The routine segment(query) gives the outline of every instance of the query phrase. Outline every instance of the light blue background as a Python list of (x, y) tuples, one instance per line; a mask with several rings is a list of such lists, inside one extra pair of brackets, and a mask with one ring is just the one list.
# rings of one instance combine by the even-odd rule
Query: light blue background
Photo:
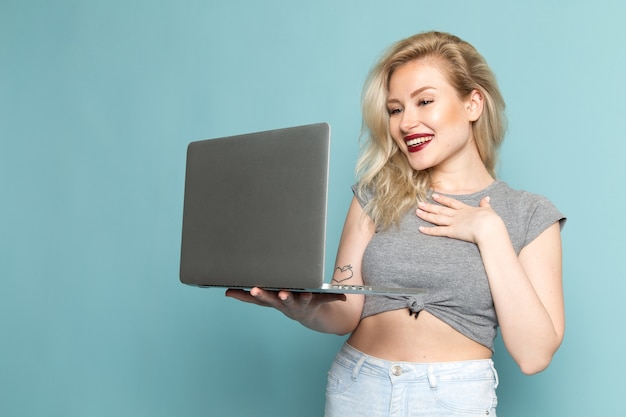
[(570, 219), (564, 231), (564, 272), (568, 325), (564, 343), (547, 372), (531, 377), (523, 376), (498, 342), (496, 359), (501, 375), (499, 414), (509, 417), (615, 415), (622, 412), (626, 364), (624, 224), (624, 181), (626, 69), (624, 3), (619, 1), (521, 2), (485, 1), (296, 1), (104, 0), (83, 1), (0, 0), (0, 416), (131, 416), (321, 416), (326, 370), (343, 338), (310, 332), (276, 312), (227, 300), (221, 291), (186, 287), (177, 280), (186, 145), (188, 141), (322, 121), (333, 125), (327, 254), (330, 269), (349, 200), (360, 125), (359, 100), (364, 76), (383, 48), (398, 39), (429, 28), (453, 32), (473, 43), (486, 57), (497, 74), (508, 105), (510, 129), (502, 154), (500, 176), (512, 185), (549, 196)]

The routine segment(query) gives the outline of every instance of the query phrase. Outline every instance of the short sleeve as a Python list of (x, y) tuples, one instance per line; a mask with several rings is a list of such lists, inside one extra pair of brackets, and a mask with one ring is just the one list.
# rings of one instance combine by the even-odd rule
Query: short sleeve
[(551, 201), (544, 197), (539, 195), (527, 194), (527, 198), (529, 198), (530, 207), (529, 212), (530, 216), (528, 220), (525, 236), (522, 247), (526, 246), (539, 236), (539, 235), (553, 224), (559, 222), (561, 230), (563, 228), (567, 219), (557, 208)]
[(365, 208), (367, 204), (372, 200), (373, 194), (370, 189), (364, 189), (362, 192), (358, 184), (354, 184), (351, 188), (357, 200), (360, 204), (362, 208)]

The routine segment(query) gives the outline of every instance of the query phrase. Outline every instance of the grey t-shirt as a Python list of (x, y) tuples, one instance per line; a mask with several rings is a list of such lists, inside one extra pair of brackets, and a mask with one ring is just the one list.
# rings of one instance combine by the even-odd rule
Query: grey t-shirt
[[(415, 313), (425, 310), (473, 340), (493, 350), (493, 343), (497, 330), (497, 320), (487, 277), (477, 244), (444, 237), (428, 236), (418, 230), (419, 226), (430, 224), (416, 216), (413, 208), (403, 217), (398, 228), (395, 224), (387, 230), (377, 231), (364, 252), (362, 268), (363, 278), (366, 285), (397, 287), (424, 287), (428, 292), (415, 296), (367, 296), (362, 316), (366, 317), (386, 311), (407, 308)], [(504, 182), (496, 180), (483, 191), (467, 195), (451, 195), (456, 199), (468, 205), (477, 206), (482, 198), (490, 196), (490, 205), (501, 217), (505, 223), (513, 246), (517, 254), (547, 228), (558, 221), (563, 226), (566, 219), (549, 200), (539, 195), (512, 189)], [(359, 195), (354, 185), (355, 196), (363, 207), (372, 195)]]

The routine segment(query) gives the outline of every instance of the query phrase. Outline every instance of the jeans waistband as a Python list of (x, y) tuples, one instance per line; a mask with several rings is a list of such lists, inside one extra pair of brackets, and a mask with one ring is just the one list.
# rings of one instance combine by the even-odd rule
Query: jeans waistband
[(465, 380), (470, 379), (493, 379), (496, 388), (498, 384), (498, 376), (492, 359), (426, 363), (416, 362), (390, 361), (365, 354), (345, 342), (335, 359), (339, 365), (352, 370), (352, 379), (356, 380), (361, 373), (380, 378), (391, 378), (396, 381), (428, 381), (432, 387), (439, 381)]

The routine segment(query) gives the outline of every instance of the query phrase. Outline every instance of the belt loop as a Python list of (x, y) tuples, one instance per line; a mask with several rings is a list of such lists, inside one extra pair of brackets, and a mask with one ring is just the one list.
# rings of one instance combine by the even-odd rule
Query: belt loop
[(366, 355), (362, 354), (358, 361), (356, 363), (353, 369), (352, 376), (352, 380), (356, 382), (358, 376), (361, 368), (365, 361), (366, 361), (367, 357)]
[(434, 369), (431, 364), (430, 366), (429, 364), (427, 373), (429, 384), (431, 389), (436, 389), (437, 387), (437, 380)]
[(499, 384), (499, 378), (498, 373), (495, 367), (495, 365), (493, 361), (491, 361), (491, 368), (494, 374), (495, 380), (494, 389), (498, 389), (497, 388)]

